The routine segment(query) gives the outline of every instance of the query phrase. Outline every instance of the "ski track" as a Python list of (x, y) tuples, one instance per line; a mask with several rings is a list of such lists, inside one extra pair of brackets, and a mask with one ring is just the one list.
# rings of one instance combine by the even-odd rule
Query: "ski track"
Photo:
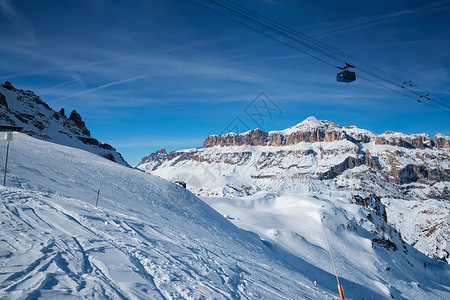
[[(153, 224), (116, 214), (105, 209), (95, 209), (75, 199), (63, 199), (75, 206), (81, 206), (77, 213), (70, 211), (52, 199), (53, 195), (40, 192), (34, 195), (24, 190), (9, 191), (4, 189), (0, 193), (3, 208), (0, 213), (0, 227), (13, 228), (12, 235), (4, 236), (0, 240), (2, 248), (8, 249), (9, 254), (4, 256), (0, 278), (0, 297), (7, 293), (11, 298), (34, 299), (51, 295), (53, 297), (59, 295), (89, 298), (126, 299), (146, 298), (157, 299), (185, 299), (194, 297), (194, 289), (198, 288), (217, 299), (250, 299), (246, 294), (246, 272), (236, 264), (234, 268), (226, 267), (230, 261), (237, 261), (239, 257), (228, 257), (224, 253), (218, 254), (203, 247), (200, 241), (189, 241), (189, 237), (183, 237), (186, 247), (183, 248), (171, 241), (171, 232), (164, 235), (161, 228)], [(133, 273), (139, 274), (142, 293), (137, 293), (136, 288), (130, 289), (117, 278), (103, 258), (109, 255), (122, 260), (129, 267), (134, 268)], [(21, 261), (25, 257), (27, 261)]]

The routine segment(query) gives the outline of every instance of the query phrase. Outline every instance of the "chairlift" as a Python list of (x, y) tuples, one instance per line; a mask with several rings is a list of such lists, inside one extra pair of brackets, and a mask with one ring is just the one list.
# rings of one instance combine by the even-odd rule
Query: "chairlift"
[(337, 67), (343, 71), (341, 72), (339, 72), (336, 76), (336, 80), (339, 82), (351, 82), (356, 80), (356, 73), (348, 70), (349, 68), (353, 68), (355, 67), (349, 64), (347, 62), (345, 67)]

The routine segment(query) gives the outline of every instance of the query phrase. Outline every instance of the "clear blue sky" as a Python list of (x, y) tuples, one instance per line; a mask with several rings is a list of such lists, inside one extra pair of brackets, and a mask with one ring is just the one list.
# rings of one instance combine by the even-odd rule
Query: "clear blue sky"
[[(10, 81), (18, 88), (33, 90), (56, 111), (63, 107), (68, 111), (75, 109), (81, 114), (93, 136), (116, 147), (130, 164), (135, 164), (144, 156), (162, 147), (172, 150), (201, 146), (207, 135), (221, 132), (238, 116), (251, 128), (259, 127), (244, 114), (245, 107), (263, 90), (284, 113), (265, 124), (265, 130), (280, 130), (294, 125), (311, 115), (343, 125), (354, 125), (379, 133), (390, 130), (408, 133), (450, 134), (450, 114), (425, 105), (362, 80), (348, 84), (336, 83), (335, 76), (338, 70), (265, 37), (187, 0), (145, 1), (110, 1), (102, 0), (50, 1), (0, 0), (0, 81)], [(247, 0), (240, 4), (331, 46), (406, 80), (412, 80), (450, 102), (450, 1), (357, 1)]]

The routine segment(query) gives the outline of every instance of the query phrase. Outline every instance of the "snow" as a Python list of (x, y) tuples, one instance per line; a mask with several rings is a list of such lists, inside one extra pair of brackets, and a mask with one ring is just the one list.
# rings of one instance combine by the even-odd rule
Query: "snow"
[(112, 156), (117, 163), (128, 166), (120, 154), (102, 142), (98, 141), (98, 145), (93, 145), (89, 143), (83, 143), (80, 139), (91, 139), (92, 137), (83, 133), (81, 129), (76, 124), (65, 117), (63, 117), (49, 107), (37, 96), (33, 92), (16, 89), (12, 90), (7, 89), (0, 83), (0, 93), (5, 96), (8, 107), (0, 106), (0, 114), (3, 124), (8, 124), (23, 127), (22, 132), (26, 132), (30, 135), (56, 143), (85, 150), (99, 155), (103, 157), (107, 156)]
[[(450, 275), (450, 268), (444, 263), (440, 263), (430, 259), (406, 244), (407, 254), (401, 250), (389, 251), (372, 242), (374, 227), (366, 219), (367, 210), (349, 201), (349, 193), (308, 193), (277, 196), (266, 192), (262, 192), (246, 197), (231, 197), (223, 198), (203, 197), (201, 198), (238, 226), (249, 231), (256, 232), (266, 243), (270, 243), (275, 248), (284, 249), (315, 267), (308, 270), (314, 272), (321, 270), (331, 273), (333, 272), (320, 219), (325, 215), (325, 223), (341, 282), (344, 286), (346, 298), (353, 299), (370, 299), (370, 294), (348, 290), (348, 283), (357, 283), (379, 294), (373, 298), (390, 298), (391, 293), (395, 299), (442, 299), (449, 297), (448, 279)], [(395, 243), (402, 244), (394, 235), (390, 237)], [(436, 274), (440, 279), (436, 283)], [(443, 293), (437, 292), (441, 287)], [(317, 282), (322, 283), (320, 276)]]
[[(202, 299), (338, 299), (336, 284), (320, 221), (323, 217), (347, 299), (387, 299), (391, 293), (397, 299), (446, 299), (450, 297), (450, 268), (446, 263), (432, 260), (401, 241), (396, 234), (387, 233), (400, 250), (388, 250), (372, 241), (381, 236), (376, 227), (384, 223), (374, 215), (374, 223), (367, 222), (367, 213), (373, 212), (352, 202), (350, 192), (291, 191), (278, 194), (263, 191), (242, 197), (198, 198), (182, 187), (152, 175), (114, 163), (89, 152), (36, 139), (16, 132), (11, 143), (6, 187), (0, 187), (0, 228), (2, 235), (0, 242), (0, 298), (25, 299), (46, 298)], [(203, 184), (208, 176), (219, 176), (219, 171), (209, 175), (202, 165), (189, 166), (189, 173)], [(235, 178), (239, 170), (229, 170), (234, 176), (221, 176), (211, 183), (215, 184)], [(5, 156), (5, 141), (0, 142), (0, 158)], [(98, 189), (100, 191), (99, 206), (95, 206)], [(248, 163), (257, 163), (253, 156)]]
[[(338, 299), (332, 274), (320, 270), (319, 287), (314, 288), (313, 281), (318, 279), (318, 273), (305, 272), (315, 267), (281, 249), (273, 249), (261, 241), (257, 235), (238, 228), (184, 188), (146, 173), (119, 165), (85, 151), (35, 139), (23, 134), (15, 133), (11, 144), (6, 187), (0, 187), (0, 228), (2, 235), (0, 242), (0, 298), (22, 299), (27, 298), (58, 298), (197, 299)], [(355, 284), (356, 290), (371, 293), (371, 289)], [(0, 148), (0, 158), (5, 156), (4, 143)], [(99, 206), (95, 207), (98, 188), (100, 192)]]

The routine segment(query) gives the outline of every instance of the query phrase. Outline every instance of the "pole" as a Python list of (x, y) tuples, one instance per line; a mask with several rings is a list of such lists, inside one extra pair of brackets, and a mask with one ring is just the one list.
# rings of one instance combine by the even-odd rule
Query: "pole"
[(9, 149), (9, 141), (7, 141), (7, 148), (6, 155), (5, 166), (4, 175), (3, 186), (5, 186), (6, 182), (7, 165), (8, 161)]
[(96, 207), (97, 207), (99, 199), (100, 190), (98, 190), (96, 203)]
[(323, 229), (326, 239), (329, 250), (330, 255), (335, 273), (335, 277), (336, 275), (338, 289), (340, 296), (341, 299), (345, 300), (345, 295), (344, 297), (343, 289), (339, 281), (337, 271), (332, 253), (331, 248), (327, 235), (323, 220), (324, 218), (324, 216), (321, 220), (322, 225)]

